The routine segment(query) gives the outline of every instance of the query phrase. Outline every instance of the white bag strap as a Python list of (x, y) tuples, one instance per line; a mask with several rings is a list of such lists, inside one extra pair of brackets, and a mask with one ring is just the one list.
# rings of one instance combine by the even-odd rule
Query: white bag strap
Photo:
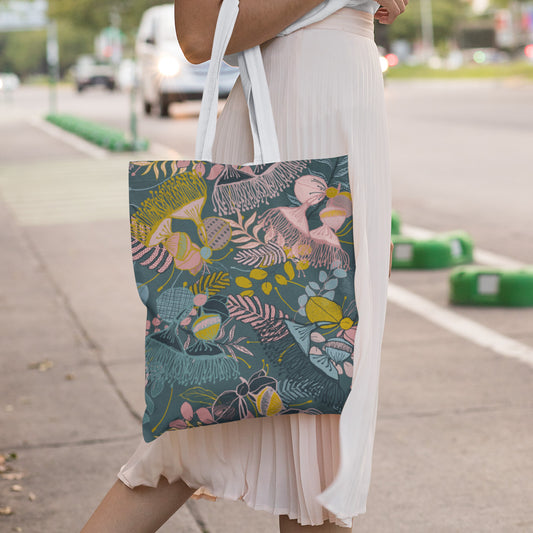
[[(253, 164), (258, 164), (279, 161), (280, 155), (271, 102), (260, 47), (256, 46), (238, 53), (238, 60), (242, 85), (248, 107), (253, 138), (254, 156)], [(214, 38), (211, 59), (202, 99), (196, 144), (196, 159), (201, 160), (212, 161), (212, 150), (215, 136), (218, 104), (218, 89), (221, 64), (237, 18), (239, 7), (239, 0), (223, 0), (219, 13)]]

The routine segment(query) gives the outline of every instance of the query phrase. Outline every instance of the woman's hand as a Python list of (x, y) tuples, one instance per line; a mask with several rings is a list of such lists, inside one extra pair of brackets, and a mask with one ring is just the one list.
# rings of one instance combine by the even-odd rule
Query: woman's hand
[(375, 18), (382, 24), (391, 24), (398, 16), (404, 12), (408, 4), (409, 0), (376, 0), (376, 2), (380, 4), (380, 7), (376, 13)]

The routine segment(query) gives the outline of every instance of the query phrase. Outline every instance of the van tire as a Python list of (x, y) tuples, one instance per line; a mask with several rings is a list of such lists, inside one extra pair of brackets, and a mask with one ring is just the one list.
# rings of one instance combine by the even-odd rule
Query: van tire
[(150, 115), (152, 110), (152, 105), (150, 102), (146, 101), (144, 101), (143, 104), (143, 110), (145, 115)]
[(160, 117), (168, 117), (169, 115), (169, 111), (170, 103), (169, 101), (164, 95), (160, 94), (159, 101), (159, 113)]

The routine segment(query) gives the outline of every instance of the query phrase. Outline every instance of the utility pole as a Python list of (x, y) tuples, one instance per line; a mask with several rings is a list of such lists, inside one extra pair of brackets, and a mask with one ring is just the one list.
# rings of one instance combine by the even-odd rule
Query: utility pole
[(424, 59), (426, 62), (434, 55), (434, 35), (433, 28), (432, 5), (431, 0), (421, 0), (420, 4), (421, 14), (422, 37), (424, 53)]
[(57, 84), (59, 77), (59, 51), (57, 33), (57, 25), (56, 21), (49, 21), (47, 28), (47, 37), (46, 52), (49, 76), (49, 111), (51, 115), (57, 112)]

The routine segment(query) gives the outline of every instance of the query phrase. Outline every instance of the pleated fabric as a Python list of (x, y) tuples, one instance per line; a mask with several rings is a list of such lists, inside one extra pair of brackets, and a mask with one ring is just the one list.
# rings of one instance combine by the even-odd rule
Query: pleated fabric
[[(180, 478), (191, 487), (198, 489), (193, 497), (243, 500), (250, 508), (286, 515), (304, 525), (321, 525), (325, 520), (351, 529), (354, 516), (365, 512), (370, 478), (377, 406), (381, 344), (385, 318), (389, 260), (391, 200), (388, 142), (384, 109), (383, 81), (379, 63), (379, 54), (373, 39), (373, 18), (371, 14), (345, 7), (327, 18), (286, 35), (274, 38), (261, 46), (270, 93), (282, 160), (321, 158), (348, 154), (350, 179), (353, 199), (354, 241), (356, 264), (355, 284), (359, 321), (355, 342), (355, 365), (352, 389), (341, 415), (316, 415), (296, 414), (253, 419), (167, 432), (151, 443), (140, 442), (135, 452), (117, 475), (130, 488), (140, 485), (157, 486), (161, 474), (172, 483)], [(218, 163), (243, 164), (253, 160), (252, 136), (242, 86), (238, 78), (218, 119), (212, 159)]]

